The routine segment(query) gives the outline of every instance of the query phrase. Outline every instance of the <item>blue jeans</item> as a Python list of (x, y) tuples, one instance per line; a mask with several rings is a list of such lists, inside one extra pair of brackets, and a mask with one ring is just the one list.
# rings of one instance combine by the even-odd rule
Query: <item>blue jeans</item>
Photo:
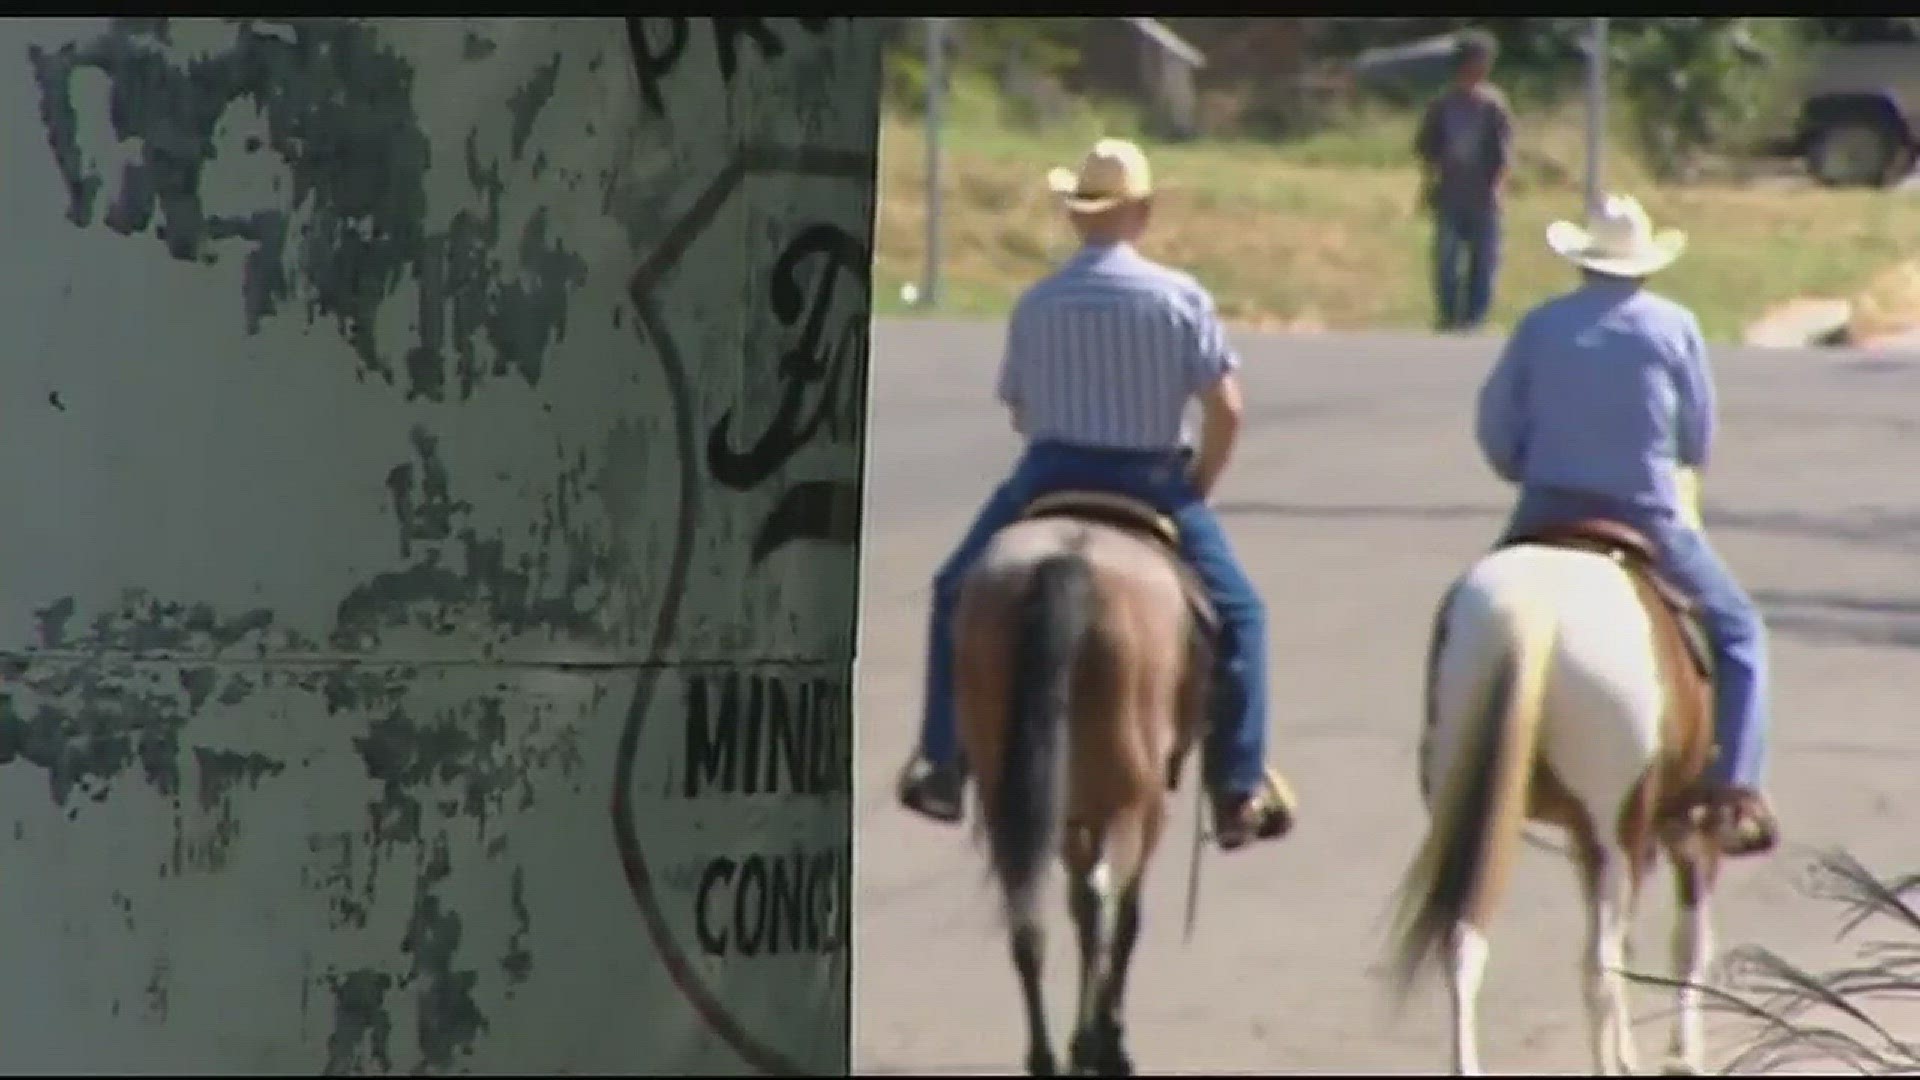
[(996, 489), (955, 551), (938, 570), (933, 583), (921, 751), (933, 765), (957, 764), (960, 756), (953, 699), (953, 615), (963, 577), (999, 530), (1014, 522), (1033, 497), (1052, 491), (1071, 489), (1117, 492), (1147, 501), (1178, 523), (1183, 555), (1190, 562), (1215, 606), (1222, 628), (1216, 648), (1212, 719), (1205, 758), (1209, 784), (1222, 794), (1251, 794), (1263, 778), (1267, 715), (1266, 626), (1264, 605), (1233, 553), (1219, 520), (1190, 484), (1185, 456), (1175, 452), (1139, 452), (1084, 449), (1051, 442), (1031, 444), (1009, 478)]
[(1468, 209), (1443, 207), (1436, 209), (1433, 255), (1438, 324), (1442, 330), (1478, 328), (1489, 312), (1500, 255), (1501, 225), (1498, 208)]
[(1509, 526), (1510, 531), (1600, 515), (1640, 529), (1658, 549), (1661, 571), (1696, 602), (1712, 644), (1715, 663), (1715, 727), (1719, 753), (1707, 771), (1708, 778), (1757, 789), (1762, 777), (1767, 729), (1767, 671), (1765, 629), (1758, 610), (1701, 533), (1682, 522), (1677, 515), (1589, 495), (1554, 489), (1525, 489)]

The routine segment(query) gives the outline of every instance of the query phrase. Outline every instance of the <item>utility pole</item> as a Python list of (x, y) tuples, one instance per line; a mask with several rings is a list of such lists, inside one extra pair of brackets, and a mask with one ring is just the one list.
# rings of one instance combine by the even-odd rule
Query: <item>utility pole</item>
[(925, 265), (918, 303), (927, 308), (937, 307), (939, 298), (939, 274), (941, 258), (942, 179), (941, 158), (942, 107), (944, 94), (946, 46), (949, 19), (944, 17), (926, 17), (924, 21), (926, 46), (926, 99), (925, 103), (926, 187)]
[(1601, 160), (1604, 143), (1608, 18), (1596, 17), (1590, 20), (1587, 54), (1587, 137), (1585, 187), (1586, 204), (1589, 214), (1597, 213), (1601, 204)]

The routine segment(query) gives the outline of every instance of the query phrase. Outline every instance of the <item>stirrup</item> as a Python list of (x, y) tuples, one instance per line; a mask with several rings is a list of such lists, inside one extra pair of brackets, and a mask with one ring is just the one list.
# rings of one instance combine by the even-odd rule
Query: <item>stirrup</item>
[(928, 790), (943, 782), (942, 770), (916, 751), (901, 770), (896, 787), (897, 799), (903, 807), (935, 821), (950, 824), (960, 823), (964, 815), (964, 779), (955, 774), (951, 792)]
[(1288, 834), (1295, 824), (1297, 800), (1289, 784), (1277, 770), (1270, 767), (1263, 771), (1262, 778), (1252, 791), (1245, 796), (1216, 796), (1213, 801), (1215, 838), (1223, 850), (1235, 850), (1252, 839), (1278, 839)]
[(1710, 838), (1724, 856), (1734, 858), (1771, 852), (1779, 844), (1779, 824), (1766, 800), (1756, 791), (1727, 784), (1707, 783), (1696, 793), (1689, 818), (1700, 831)]

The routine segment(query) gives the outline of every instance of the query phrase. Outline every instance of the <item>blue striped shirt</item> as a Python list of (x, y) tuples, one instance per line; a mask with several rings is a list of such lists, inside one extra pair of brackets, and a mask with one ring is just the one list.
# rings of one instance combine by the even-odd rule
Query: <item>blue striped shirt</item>
[(1022, 432), (1029, 441), (1051, 440), (1089, 448), (1140, 450), (1177, 449), (1183, 442), (1185, 409), (1192, 398), (1239, 365), (1208, 293), (1191, 275), (1154, 263), (1126, 244), (1086, 246), (1023, 295), (1013, 311), (997, 389), (1000, 400), (1014, 410)]
[(1659, 511), (1677, 512), (1676, 466), (1704, 467), (1714, 432), (1715, 401), (1707, 350), (1696, 317), (1683, 306), (1627, 282), (1596, 280), (1536, 307), (1521, 320), (1483, 385), (1478, 401), (1477, 439), (1488, 462), (1500, 476), (1530, 488), (1553, 488), (1603, 497)]

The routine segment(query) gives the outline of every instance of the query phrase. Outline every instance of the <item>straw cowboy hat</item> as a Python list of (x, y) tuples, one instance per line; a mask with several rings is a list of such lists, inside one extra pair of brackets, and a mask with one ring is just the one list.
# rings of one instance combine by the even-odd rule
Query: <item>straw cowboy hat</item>
[(1581, 267), (1603, 274), (1632, 278), (1645, 277), (1672, 264), (1686, 248), (1686, 233), (1673, 228), (1655, 231), (1647, 214), (1639, 202), (1630, 196), (1608, 196), (1598, 212), (1590, 215), (1586, 228), (1561, 219), (1550, 224), (1545, 232), (1548, 246), (1557, 254)]
[(1150, 170), (1145, 154), (1136, 143), (1123, 139), (1103, 138), (1096, 143), (1083, 160), (1077, 173), (1061, 166), (1050, 170), (1047, 179), (1050, 188), (1069, 210), (1085, 213), (1098, 213), (1126, 203), (1139, 201), (1151, 196), (1153, 190)]

